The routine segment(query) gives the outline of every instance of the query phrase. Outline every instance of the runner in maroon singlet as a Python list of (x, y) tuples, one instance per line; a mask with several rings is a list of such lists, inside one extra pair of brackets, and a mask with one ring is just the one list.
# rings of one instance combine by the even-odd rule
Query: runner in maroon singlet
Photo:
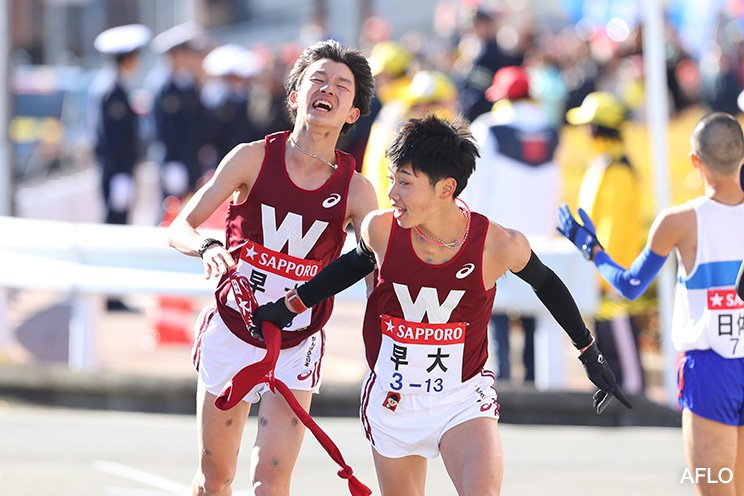
[[(359, 52), (349, 50), (332, 40), (313, 44), (300, 55), (286, 83), (288, 106), (295, 119), (294, 130), (272, 134), (260, 141), (238, 145), (222, 161), (212, 179), (194, 195), (168, 229), (170, 245), (185, 254), (203, 257), (206, 277), (220, 277), (216, 292), (216, 305), (202, 312), (194, 352), (195, 364), (199, 372), (197, 411), (200, 462), (192, 486), (193, 495), (230, 495), (243, 430), (251, 405), (261, 398), (258, 433), (251, 459), (253, 488), (256, 495), (289, 495), (291, 474), (301, 446), (304, 430), (281, 396), (268, 391), (265, 383), (256, 387), (236, 406), (225, 412), (215, 407), (215, 399), (238, 370), (263, 358), (266, 350), (261, 338), (250, 335), (237, 309), (227, 273), (234, 270), (248, 279), (260, 304), (283, 296), (287, 290), (311, 278), (340, 254), (349, 224), (359, 237), (361, 220), (376, 207), (376, 195), (370, 183), (354, 170), (354, 158), (335, 149), (339, 134), (348, 131), (360, 115), (368, 113), (374, 85), (367, 61)], [(296, 319), (283, 335), (275, 376), (287, 384), (303, 407), (309, 409), (313, 392), (318, 392), (323, 348), (323, 327), (331, 315), (333, 300), (328, 300)], [(202, 236), (196, 230), (226, 199), (231, 198), (226, 221), (226, 244)]]
[(601, 389), (594, 396), (594, 406), (600, 414), (613, 396), (630, 408), (580, 315), (573, 299), (562, 281), (534, 255), (524, 234), (493, 223), (457, 199), (474, 168), (478, 152), (465, 124), (432, 117), (410, 121), (401, 129), (387, 152), (390, 162), (392, 210), (372, 212), (362, 224), (362, 237), (356, 250), (346, 253), (285, 298), (263, 305), (252, 315), (255, 326), (268, 320), (282, 327), (331, 295), (343, 290), (379, 265), (379, 278), (368, 300), (363, 331), (369, 372), (363, 386), (360, 411), (362, 428), (371, 445), (380, 487), (385, 496), (424, 496), (427, 460), (440, 454), (459, 495), (498, 496), (503, 474), (503, 454), (498, 429), (499, 407), (493, 373), (484, 369), (487, 359), (487, 328), (497, 281), (509, 271), (526, 281), (571, 339), (591, 381)]

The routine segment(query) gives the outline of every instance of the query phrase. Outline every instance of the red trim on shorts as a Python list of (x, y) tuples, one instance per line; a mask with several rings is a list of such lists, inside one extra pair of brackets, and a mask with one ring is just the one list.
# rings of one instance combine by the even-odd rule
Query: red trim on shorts
[(488, 377), (492, 379), (491, 389), (493, 389), (495, 393), (495, 400), (494, 405), (495, 411), (494, 413), (497, 419), (500, 418), (500, 410), (501, 404), (498, 402), (499, 398), (499, 393), (496, 387), (496, 376), (494, 372), (490, 370), (482, 369), (479, 374), (483, 377)]
[(371, 391), (376, 379), (376, 373), (371, 372), (363, 393), (361, 411), (361, 422), (367, 439), (374, 445), (374, 440), (372, 435), (371, 428), (367, 414), (367, 410), (371, 394)]
[(686, 354), (684, 351), (681, 355), (681, 359), (678, 362), (678, 368), (677, 373), (678, 377), (677, 396), (678, 399), (682, 398), (683, 391), (684, 385), (684, 367), (686, 359)]
[(324, 356), (325, 352), (325, 334), (324, 329), (321, 329), (319, 333), (320, 335), (321, 347), (320, 356), (314, 367), (314, 370), (312, 375), (311, 386), (313, 389), (320, 381), (322, 364), (322, 360)]
[(496, 378), (496, 377), (493, 371), (484, 369), (483, 368), (480, 372), (480, 375), (492, 378), (495, 382)]
[(192, 351), (192, 364), (198, 372), (201, 359), (201, 345), (204, 333), (208, 327), (211, 320), (217, 311), (216, 306), (212, 306), (210, 310), (204, 309), (199, 316), (201, 320), (197, 322), (197, 331)]
[(492, 383), (491, 387), (495, 392), (496, 390), (497, 397), (498, 399), (498, 390), (496, 387), (497, 380), (496, 376), (494, 372), (490, 370), (483, 369), (480, 371), (480, 375), (482, 376), (491, 378), (493, 381), (493, 385)]

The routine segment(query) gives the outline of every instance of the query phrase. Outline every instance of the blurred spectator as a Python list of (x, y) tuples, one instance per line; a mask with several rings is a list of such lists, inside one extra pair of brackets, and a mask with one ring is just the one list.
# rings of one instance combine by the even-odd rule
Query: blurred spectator
[[(101, 171), (101, 188), (105, 212), (105, 222), (111, 224), (127, 224), (135, 195), (134, 168), (139, 158), (138, 117), (131, 106), (128, 84), (138, 69), (140, 49), (148, 43), (151, 37), (150, 31), (145, 25), (131, 24), (108, 29), (97, 36), (94, 41), (94, 46), (98, 51), (111, 57), (113, 63), (102, 70), (91, 86), (89, 105), (93, 144), (96, 161)], [(110, 310), (124, 310), (128, 308), (119, 300), (109, 299), (106, 306)]]
[(556, 58), (551, 47), (552, 37), (545, 37), (535, 47), (527, 52), (525, 56), (525, 65), (529, 74), (530, 97), (541, 105), (551, 125), (558, 127), (563, 124), (565, 113), (565, 103), (567, 96), (567, 89)]
[(412, 79), (410, 84), (401, 99), (405, 110), (404, 121), (413, 118), (422, 118), (429, 114), (434, 114), (441, 118), (454, 120), (458, 112), (457, 90), (453, 81), (443, 72), (435, 71), (418, 71)]
[(126, 224), (134, 197), (133, 169), (139, 157), (138, 117), (131, 105), (128, 84), (139, 68), (139, 50), (149, 42), (151, 35), (149, 29), (145, 25), (134, 24), (111, 28), (99, 34), (94, 41), (94, 46), (98, 51), (111, 57), (112, 64), (102, 69), (91, 86), (89, 104), (94, 151), (97, 162), (101, 170), (101, 185), (105, 208), (105, 222), (112, 224)]
[(389, 22), (385, 18), (378, 16), (370, 16), (363, 22), (360, 37), (360, 48), (364, 50), (370, 49), (379, 43), (384, 42), (389, 40), (391, 35), (392, 29)]
[(293, 124), (289, 117), (286, 106), (286, 96), (284, 84), (289, 69), (294, 63), (300, 50), (300, 46), (293, 43), (283, 46), (279, 54), (267, 49), (259, 48), (258, 52), (262, 60), (262, 71), (254, 80), (250, 90), (249, 107), (249, 117), (256, 127), (259, 135), (263, 136), (286, 129), (291, 128)]
[(739, 111), (736, 101), (737, 97), (741, 90), (741, 86), (738, 76), (734, 57), (725, 51), (722, 46), (717, 43), (710, 43), (701, 55), (700, 65), (701, 69), (702, 93), (703, 102), (712, 112), (724, 112), (736, 115)]
[(413, 59), (412, 55), (400, 44), (392, 41), (386, 41), (375, 44), (368, 58), (375, 81), (376, 98), (372, 100), (370, 114), (359, 119), (355, 127), (353, 139), (356, 143), (352, 142), (345, 148), (359, 160), (357, 153), (362, 152), (362, 158), (357, 164), (364, 176), (371, 181), (377, 192), (379, 206), (390, 205), (387, 196), (387, 165), (385, 159), (385, 151), (401, 123), (402, 114), (404, 113), (402, 99), (411, 81), (409, 72)]
[(588, 44), (573, 32), (565, 29), (554, 41), (560, 46), (560, 67), (567, 90), (566, 103), (566, 108), (572, 108), (578, 106), (588, 94), (596, 90), (596, 82), (599, 72), (598, 63), (592, 59)]
[[(595, 222), (597, 238), (609, 255), (621, 265), (629, 266), (643, 246), (643, 228), (640, 209), (640, 180), (637, 172), (626, 155), (621, 129), (625, 121), (625, 109), (610, 92), (593, 92), (586, 96), (580, 107), (568, 110), (566, 118), (571, 125), (589, 125), (594, 157), (582, 181), (578, 202), (578, 206), (584, 209)], [(638, 318), (643, 302), (629, 302), (602, 279), (601, 284), (601, 302), (595, 318), (595, 332), (598, 345), (608, 360), (621, 388), (627, 393), (634, 394), (643, 393), (644, 380), (639, 351), (639, 340), (640, 326)]]
[(508, 53), (501, 48), (496, 38), (497, 30), (496, 19), (490, 14), (483, 10), (477, 9), (471, 17), (472, 34), (477, 45), (475, 53), (460, 90), (460, 106), (464, 115), (468, 120), (473, 121), (477, 116), (490, 111), (491, 104), (485, 97), (484, 91), (491, 83), (495, 72), (502, 67), (519, 65), (523, 64), (523, 56), (513, 53)]
[(156, 138), (161, 148), (160, 154), (163, 199), (169, 196), (183, 198), (194, 192), (204, 172), (201, 154), (204, 150), (207, 136), (207, 114), (201, 100), (201, 92), (199, 84), (202, 60), (201, 51), (205, 45), (204, 39), (196, 26), (191, 23), (186, 23), (174, 27), (158, 35), (152, 42), (156, 51), (166, 56), (170, 67), (170, 72), (156, 92), (153, 104)]
[(389, 172), (386, 151), (400, 127), (410, 118), (420, 118), (429, 113), (437, 114), (441, 117), (454, 119), (457, 108), (457, 91), (455, 85), (446, 74), (436, 71), (419, 71), (414, 76), (407, 87), (400, 92), (397, 99), (392, 100), (384, 106), (373, 125), (364, 159), (363, 173), (372, 183), (376, 191), (379, 208), (390, 208), (390, 200), (387, 195), (389, 184), (388, 178)]
[[(463, 196), (472, 209), (482, 213), (503, 226), (516, 229), (528, 236), (548, 237), (555, 233), (553, 217), (545, 213), (556, 210), (560, 202), (561, 176), (555, 157), (559, 136), (557, 127), (552, 123), (543, 108), (530, 98), (530, 79), (524, 67), (511, 66), (498, 70), (485, 93), (487, 100), (495, 103), (491, 111), (478, 117), (471, 125), (471, 130), (480, 150), (480, 157)], [(510, 346), (510, 319), (505, 313), (493, 313), (491, 320), (493, 327), (498, 379), (511, 379)], [(523, 352), (524, 382), (535, 382), (534, 348), (535, 316), (523, 315), (519, 318), (525, 336)]]
[(376, 93), (382, 105), (398, 98), (408, 85), (410, 81), (408, 73), (414, 57), (400, 44), (390, 41), (377, 43), (373, 48), (368, 58), (373, 76), (375, 77)]
[(209, 120), (209, 141), (215, 151), (215, 159), (211, 161), (210, 168), (214, 168), (224, 156), (238, 144), (262, 138), (248, 115), (248, 82), (261, 71), (261, 64), (257, 56), (248, 50), (236, 45), (222, 45), (211, 51), (203, 61), (204, 72), (212, 79), (206, 84), (202, 93)]
[(667, 84), (671, 95), (672, 113), (677, 113), (683, 111), (699, 98), (699, 76), (689, 53), (684, 49), (677, 30), (671, 25), (667, 25), (666, 50), (667, 78)]

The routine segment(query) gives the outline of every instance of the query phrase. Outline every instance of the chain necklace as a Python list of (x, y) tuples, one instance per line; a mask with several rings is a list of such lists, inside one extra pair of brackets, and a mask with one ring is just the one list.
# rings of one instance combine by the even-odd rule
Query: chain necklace
[(289, 140), (293, 146), (299, 151), (309, 157), (314, 158), (323, 162), (335, 170), (338, 166), (327, 160), (321, 156), (305, 150), (301, 147), (299, 145), (294, 138), (290, 135)]
[(458, 205), (458, 207), (467, 220), (465, 231), (461, 237), (451, 242), (446, 242), (436, 237), (423, 233), (417, 226), (413, 226), (415, 231), (423, 240), (435, 245), (436, 245), (450, 249), (456, 249), (462, 246), (468, 237), (471, 220), (471, 212), (468, 206), (463, 200), (456, 198), (462, 205)]

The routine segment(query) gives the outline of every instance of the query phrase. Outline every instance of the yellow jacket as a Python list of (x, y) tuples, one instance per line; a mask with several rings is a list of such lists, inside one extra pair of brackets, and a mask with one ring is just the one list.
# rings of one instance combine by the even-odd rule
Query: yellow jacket
[[(601, 153), (591, 163), (583, 179), (579, 195), (578, 205), (588, 213), (595, 225), (598, 239), (608, 254), (619, 264), (624, 267), (629, 267), (643, 247), (644, 233), (641, 216), (640, 193), (640, 182), (637, 172), (624, 155), (622, 143), (613, 141), (603, 141), (597, 144)], [(602, 279), (601, 286), (606, 298), (613, 301), (611, 313), (617, 313), (627, 306), (615, 300), (615, 291)], [(599, 313), (605, 313), (601, 307)], [(607, 306), (603, 300), (602, 307)]]

